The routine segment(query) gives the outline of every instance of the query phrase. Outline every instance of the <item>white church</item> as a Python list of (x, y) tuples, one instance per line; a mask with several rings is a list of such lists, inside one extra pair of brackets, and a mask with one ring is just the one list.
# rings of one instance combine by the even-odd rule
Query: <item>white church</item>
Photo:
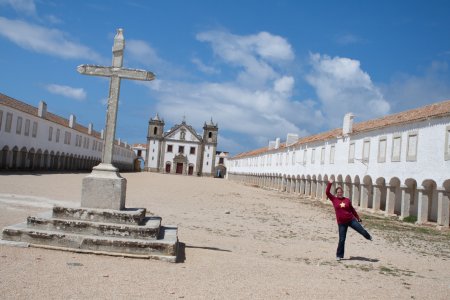
[(193, 127), (189, 125), (183, 120), (181, 124), (177, 124), (166, 132), (164, 130), (165, 122), (157, 115), (153, 118), (151, 118), (148, 125), (147, 144), (147, 149), (145, 161), (145, 171), (173, 174), (207, 176), (215, 176), (216, 153), (218, 132), (218, 123), (214, 124), (212, 120), (208, 123), (204, 123), (202, 136), (197, 133)]
[(316, 200), (326, 201), (325, 188), (329, 179), (335, 179), (335, 185), (343, 186), (345, 196), (350, 197), (354, 206), (361, 210), (388, 216), (398, 216), (401, 220), (415, 221), (419, 224), (429, 224), (444, 228), (449, 228), (450, 205), (450, 101), (444, 101), (415, 109), (355, 124), (353, 113), (345, 115), (342, 127), (314, 135), (300, 138), (294, 134), (288, 134), (285, 144), (278, 138), (266, 147), (237, 155), (229, 159), (227, 175), (228, 179), (256, 185), (262, 188), (274, 189), (289, 193), (293, 193)]
[[(95, 131), (92, 123), (85, 126), (76, 122), (76, 114), (71, 114), (68, 119), (52, 113), (47, 110), (47, 105), (44, 101), (40, 101), (37, 107), (0, 93), (0, 170), (51, 170), (55, 171), (74, 170), (90, 170), (100, 163), (104, 146), (103, 130)], [(117, 139), (114, 144), (113, 163), (121, 171), (133, 171), (135, 167), (136, 155), (129, 145)]]

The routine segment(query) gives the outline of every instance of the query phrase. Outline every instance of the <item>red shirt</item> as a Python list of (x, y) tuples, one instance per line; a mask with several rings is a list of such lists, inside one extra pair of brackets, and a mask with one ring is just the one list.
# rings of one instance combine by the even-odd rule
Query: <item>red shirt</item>
[(339, 198), (335, 196), (330, 193), (331, 185), (331, 183), (328, 183), (327, 187), (326, 192), (327, 197), (330, 199), (334, 207), (336, 215), (337, 223), (340, 224), (344, 224), (350, 222), (354, 217), (358, 220), (360, 219), (357, 213), (353, 207), (350, 199), (348, 198), (342, 197), (344, 198)]

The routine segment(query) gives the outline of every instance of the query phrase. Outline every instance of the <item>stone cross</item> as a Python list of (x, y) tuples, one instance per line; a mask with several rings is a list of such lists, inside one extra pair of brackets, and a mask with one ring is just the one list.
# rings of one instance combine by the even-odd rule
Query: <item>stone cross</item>
[(118, 29), (114, 40), (114, 44), (112, 49), (113, 55), (112, 66), (108, 67), (93, 65), (81, 65), (77, 67), (77, 71), (82, 74), (96, 76), (110, 77), (110, 84), (105, 132), (105, 138), (102, 161), (99, 165), (94, 167), (91, 174), (84, 178), (82, 184), (82, 192), (81, 207), (120, 210), (125, 209), (126, 179), (120, 176), (117, 168), (112, 165), (118, 106), (120, 87), (120, 82), (122, 78), (129, 79), (150, 81), (156, 77), (153, 73), (142, 70), (122, 68), (125, 43), (122, 29)]
[(117, 115), (120, 89), (120, 82), (122, 78), (128, 79), (148, 81), (153, 80), (156, 76), (151, 72), (145, 71), (143, 70), (122, 68), (123, 62), (123, 54), (125, 46), (125, 43), (122, 29), (118, 29), (114, 40), (114, 44), (112, 50), (113, 54), (112, 65), (111, 67), (106, 67), (95, 65), (81, 65), (77, 67), (77, 71), (81, 74), (95, 76), (110, 77), (110, 85), (108, 103), (106, 123), (105, 145), (103, 153), (102, 162), (104, 164), (112, 164), (113, 149), (115, 136)]

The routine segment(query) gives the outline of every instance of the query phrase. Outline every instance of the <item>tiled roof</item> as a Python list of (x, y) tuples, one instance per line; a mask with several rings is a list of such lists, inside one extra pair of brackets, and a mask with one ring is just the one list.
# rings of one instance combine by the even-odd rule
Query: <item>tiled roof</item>
[[(352, 134), (365, 132), (387, 127), (392, 126), (400, 125), (432, 118), (438, 118), (450, 116), (450, 100), (447, 100), (422, 107), (390, 115), (380, 118), (357, 123), (353, 125), (353, 132)], [(342, 128), (338, 128), (325, 132), (301, 138), (293, 145), (300, 145), (318, 141), (325, 141), (342, 135)], [(241, 153), (231, 158), (233, 159), (258, 155), (268, 151), (268, 147), (262, 148), (242, 153)], [(278, 148), (280, 149), (286, 147), (284, 143)]]
[[(23, 112), (34, 116), (38, 116), (38, 108), (18, 100), (10, 97), (1, 93), (0, 94), (0, 104), (4, 105)], [(60, 125), (65, 127), (69, 127), (69, 120), (54, 114), (47, 111), (45, 119), (49, 121)], [(79, 124), (75, 124), (73, 129), (84, 134), (88, 134), (88, 128)], [(100, 139), (101, 133), (93, 130), (91, 135), (95, 137)]]

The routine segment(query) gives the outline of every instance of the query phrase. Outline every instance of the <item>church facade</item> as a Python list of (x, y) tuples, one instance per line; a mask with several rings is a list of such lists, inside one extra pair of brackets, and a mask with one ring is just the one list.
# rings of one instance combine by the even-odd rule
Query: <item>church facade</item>
[(150, 119), (148, 127), (147, 142), (147, 149), (144, 168), (146, 171), (172, 174), (206, 176), (214, 176), (215, 168), (215, 160), (217, 144), (218, 130), (218, 124), (214, 124), (212, 120), (208, 123), (205, 122), (203, 128), (203, 135), (199, 135), (192, 126), (188, 125), (184, 120), (181, 124), (176, 125), (166, 132), (164, 130), (164, 121), (158, 115)]
[(450, 100), (364, 122), (353, 124), (354, 116), (350, 113), (344, 117), (343, 126), (330, 131), (300, 138), (288, 133), (286, 143), (281, 143), (279, 138), (272, 142), (266, 147), (239, 154), (229, 159), (228, 170), (228, 179), (252, 184), (265, 188), (275, 189), (313, 199), (326, 201), (325, 188), (329, 179), (334, 179), (335, 184), (343, 187), (345, 196), (350, 197), (354, 206), (361, 210), (388, 216), (394, 216), (420, 224), (432, 224), (445, 228), (449, 228), (450, 202)]

